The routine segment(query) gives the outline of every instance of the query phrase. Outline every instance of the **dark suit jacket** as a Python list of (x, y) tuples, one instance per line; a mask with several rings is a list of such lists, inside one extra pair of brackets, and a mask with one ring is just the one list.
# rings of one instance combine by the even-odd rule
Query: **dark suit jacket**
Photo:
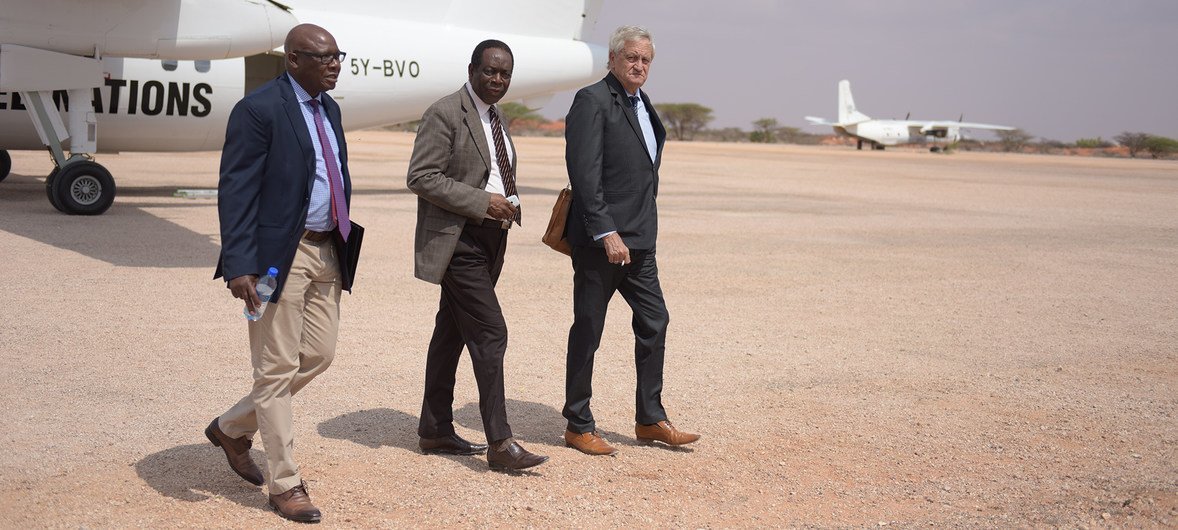
[[(457, 91), (437, 101), (425, 111), (417, 133), (407, 175), (407, 186), (419, 197), (415, 240), (415, 277), (436, 284), (441, 283), (457, 245), (461, 231), (467, 222), (481, 222), (489, 206), (490, 194), (485, 189), (489, 176), (492, 158), (477, 108), (465, 85)], [(505, 139), (515, 151), (510, 135), (504, 130)], [(512, 162), (513, 168), (518, 166), (518, 151)]]
[[(230, 114), (221, 161), (218, 200), (222, 248), (214, 278), (225, 276), (226, 280), (249, 274), (263, 275), (271, 265), (280, 269), (278, 286), (271, 299), (276, 302), (280, 295), (304, 230), (315, 173), (315, 152), (309, 131), (291, 84), (292, 80), (285, 74), (263, 85), (237, 103)], [(346, 197), (350, 206), (351, 183), (347, 163), (347, 151), (338, 104), (324, 92), (322, 96), (322, 108), (336, 135)], [(352, 279), (347, 276), (346, 267), (341, 267), (343, 288), (350, 291)], [(346, 255), (341, 247), (339, 255)]]
[(657, 213), (658, 171), (666, 132), (645, 91), (641, 92), (644, 104), (650, 116), (656, 140), (657, 154), (652, 162), (636, 115), (620, 82), (610, 72), (603, 80), (580, 90), (576, 95), (566, 119), (566, 165), (572, 187), (572, 201), (566, 230), (570, 245), (603, 247), (603, 242), (592, 240), (595, 235), (617, 230), (627, 247), (634, 249), (654, 249), (657, 235)]

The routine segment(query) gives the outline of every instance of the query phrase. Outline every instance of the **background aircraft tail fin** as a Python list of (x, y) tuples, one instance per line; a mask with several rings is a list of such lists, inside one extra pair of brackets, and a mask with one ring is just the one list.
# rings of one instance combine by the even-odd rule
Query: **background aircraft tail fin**
[(852, 124), (870, 120), (870, 118), (856, 109), (851, 90), (850, 83), (848, 80), (841, 80), (838, 85), (838, 122), (841, 124)]

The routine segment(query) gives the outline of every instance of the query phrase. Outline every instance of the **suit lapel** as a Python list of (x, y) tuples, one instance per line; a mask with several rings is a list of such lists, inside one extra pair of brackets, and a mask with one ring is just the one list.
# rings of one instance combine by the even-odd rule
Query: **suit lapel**
[(460, 90), (461, 111), (463, 112), (463, 116), (462, 121), (465, 126), (486, 166), (489, 170), (491, 166), (490, 161), (490, 156), (488, 152), (487, 140), (479, 114), (473, 100), (464, 85)]
[(316, 173), (315, 166), (316, 155), (309, 131), (302, 113), (301, 105), (294, 93), (286, 74), (282, 74), (279, 78), (280, 91), (285, 100), (284, 107), (291, 126), (300, 145), (307, 171), (307, 190), (308, 196), (314, 183)]
[(653, 131), (655, 136), (657, 152), (655, 158), (655, 166), (658, 167), (666, 136), (666, 131), (654, 107), (651, 103), (646, 93), (642, 91), (641, 96), (650, 118)]
[[(641, 144), (643, 151), (647, 151), (645, 138), (641, 129), (635, 110), (631, 105), (627, 94), (621, 84), (611, 72), (606, 77), (606, 82), (609, 87), (614, 98), (615, 105), (619, 106), (635, 134), (637, 141)], [(654, 126), (656, 119), (648, 100), (642, 93), (643, 101), (652, 117), (652, 126)], [(661, 142), (658, 142), (657, 131), (661, 128), (661, 124), (655, 128), (656, 134), (656, 143), (661, 150)]]
[[(513, 141), (507, 127), (503, 126), (503, 132), (504, 136), (511, 153), (517, 153), (515, 149)], [(518, 156), (509, 157), (510, 161), (511, 168), (513, 173), (517, 178), (517, 186), (518, 184), (518, 175), (515, 171), (517, 163)]]

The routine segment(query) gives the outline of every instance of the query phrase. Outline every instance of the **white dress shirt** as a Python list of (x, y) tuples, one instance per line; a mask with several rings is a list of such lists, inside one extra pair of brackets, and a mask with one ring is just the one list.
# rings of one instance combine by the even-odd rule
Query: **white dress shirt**
[[(490, 172), (485, 191), (506, 197), (505, 193), (501, 169), (499, 168), (490, 120), (488, 112), (493, 106), (485, 103), (473, 91), (472, 87), (467, 83), (466, 88), (472, 99), (478, 112), (485, 135), (490, 161)], [(508, 158), (508, 163), (513, 165), (514, 155), (511, 143), (507, 139), (507, 133), (504, 118), (499, 108), (495, 107), (496, 113), (503, 129), (504, 145)]]

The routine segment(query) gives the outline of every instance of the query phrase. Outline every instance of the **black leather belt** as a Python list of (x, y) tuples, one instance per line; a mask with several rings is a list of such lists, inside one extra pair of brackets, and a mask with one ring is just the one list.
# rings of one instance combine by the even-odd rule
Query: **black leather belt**
[(510, 221), (503, 221), (495, 219), (484, 218), (481, 224), (482, 227), (491, 228), (497, 228), (501, 229), (506, 230), (510, 229), (512, 222)]
[(302, 239), (318, 244), (328, 241), (331, 237), (332, 233), (331, 231), (321, 232), (309, 230), (305, 230), (303, 234)]

